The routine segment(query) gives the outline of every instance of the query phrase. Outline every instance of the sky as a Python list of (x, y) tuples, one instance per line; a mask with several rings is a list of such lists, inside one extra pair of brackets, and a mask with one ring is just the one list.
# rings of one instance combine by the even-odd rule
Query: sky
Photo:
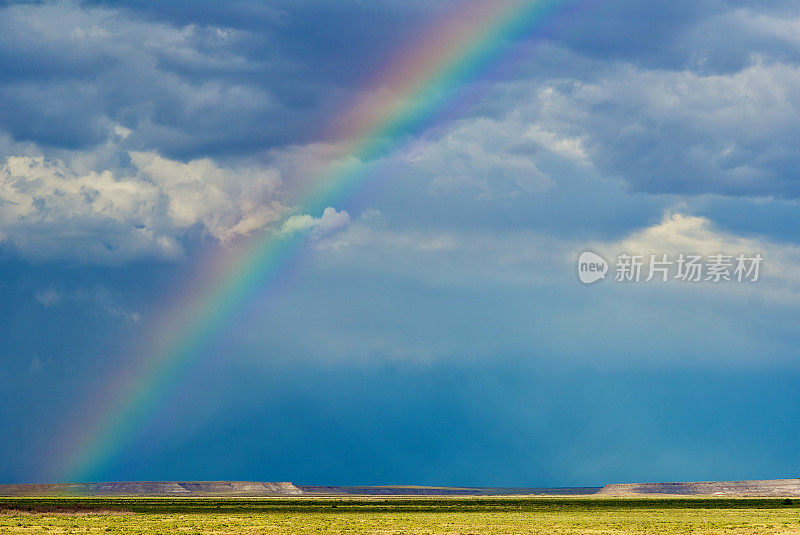
[[(490, 15), (496, 9), (486, 0), (186, 1), (0, 2), (0, 482), (151, 480), (248, 480), (324, 484), (405, 484), (492, 486), (587, 486), (618, 482), (797, 478), (800, 467), (800, 236), (800, 6), (790, 0), (629, 1), (572, 0), (557, 5), (528, 31), (501, 36), (491, 61), (455, 85), (445, 86), (435, 108), (412, 128), (381, 135), (379, 151), (352, 152), (351, 112), (419, 98), (392, 85), (392, 73), (412, 51), (426, 58), (427, 39), (473, 8)], [(218, 264), (246, 265), (241, 256), (253, 243), (295, 243), (275, 276), (266, 274), (211, 327), (193, 317), (227, 276)], [(650, 255), (700, 255), (706, 269), (716, 254), (763, 258), (757, 279), (686, 282), (674, 277), (646, 281)], [(161, 336), (181, 342), (173, 322), (182, 310), (204, 341), (169, 373), (151, 370)], [(306, 202), (341, 164), (361, 178), (345, 193)], [(608, 263), (606, 278), (585, 285), (578, 277), (578, 256), (588, 250)], [(643, 256), (642, 280), (615, 280), (623, 254)], [(158, 391), (138, 406), (136, 391), (153, 392)]]

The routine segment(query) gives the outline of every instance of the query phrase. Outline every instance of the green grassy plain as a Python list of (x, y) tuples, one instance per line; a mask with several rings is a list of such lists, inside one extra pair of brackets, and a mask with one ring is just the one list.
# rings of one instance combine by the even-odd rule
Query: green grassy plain
[(753, 534), (800, 534), (800, 500), (753, 498), (652, 498), (574, 497), (455, 497), (387, 498), (383, 497), (301, 498), (0, 498), (0, 533), (19, 534), (43, 533), (250, 534), (331, 534), (335, 533), (402, 534)]

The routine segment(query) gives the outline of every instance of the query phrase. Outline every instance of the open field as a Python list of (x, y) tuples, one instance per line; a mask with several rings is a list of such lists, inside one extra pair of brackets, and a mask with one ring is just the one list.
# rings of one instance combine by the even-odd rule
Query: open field
[(0, 533), (153, 533), (220, 534), (248, 533), (305, 534), (351, 533), (498, 534), (611, 534), (615, 533), (638, 534), (800, 534), (800, 499), (767, 498), (583, 497), (515, 497), (432, 497), (241, 498), (0, 498)]

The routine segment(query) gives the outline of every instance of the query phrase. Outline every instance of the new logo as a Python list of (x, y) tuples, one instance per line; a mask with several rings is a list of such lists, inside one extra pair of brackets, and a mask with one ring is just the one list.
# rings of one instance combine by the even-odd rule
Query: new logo
[(608, 263), (600, 256), (590, 251), (586, 251), (580, 254), (578, 261), (578, 276), (581, 282), (585, 284), (591, 284), (603, 279), (608, 271)]

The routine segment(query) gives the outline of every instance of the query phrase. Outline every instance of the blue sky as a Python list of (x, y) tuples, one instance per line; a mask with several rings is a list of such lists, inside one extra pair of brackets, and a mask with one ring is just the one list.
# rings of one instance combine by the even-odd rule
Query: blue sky
[[(140, 430), (91, 475), (100, 480), (210, 479), (287, 480), (305, 484), (600, 485), (609, 482), (797, 477), (799, 419), (800, 199), (800, 7), (790, 1), (578, 1), (549, 20), (542, 37), (514, 44), (514, 61), (478, 80), (480, 97), (397, 144), (373, 163), (375, 175), (352, 196), (332, 203), (326, 217), (292, 201), (333, 149), (322, 128), (352, 103), (381, 96), (366, 88), (387, 60), (413, 44), (431, 23), (463, 8), (462, 1), (304, 1), (0, 3), (0, 482), (58, 481), (62, 439), (121, 370), (144, 358), (141, 342), (166, 320), (182, 282), (245, 239), (279, 231), (288, 219), (314, 228), (279, 291), (255, 296), (171, 390)], [(619, 283), (610, 279), (584, 287), (575, 274), (577, 256), (588, 249), (612, 260), (618, 253), (761, 253), (765, 259), (760, 279), (753, 283)]]

